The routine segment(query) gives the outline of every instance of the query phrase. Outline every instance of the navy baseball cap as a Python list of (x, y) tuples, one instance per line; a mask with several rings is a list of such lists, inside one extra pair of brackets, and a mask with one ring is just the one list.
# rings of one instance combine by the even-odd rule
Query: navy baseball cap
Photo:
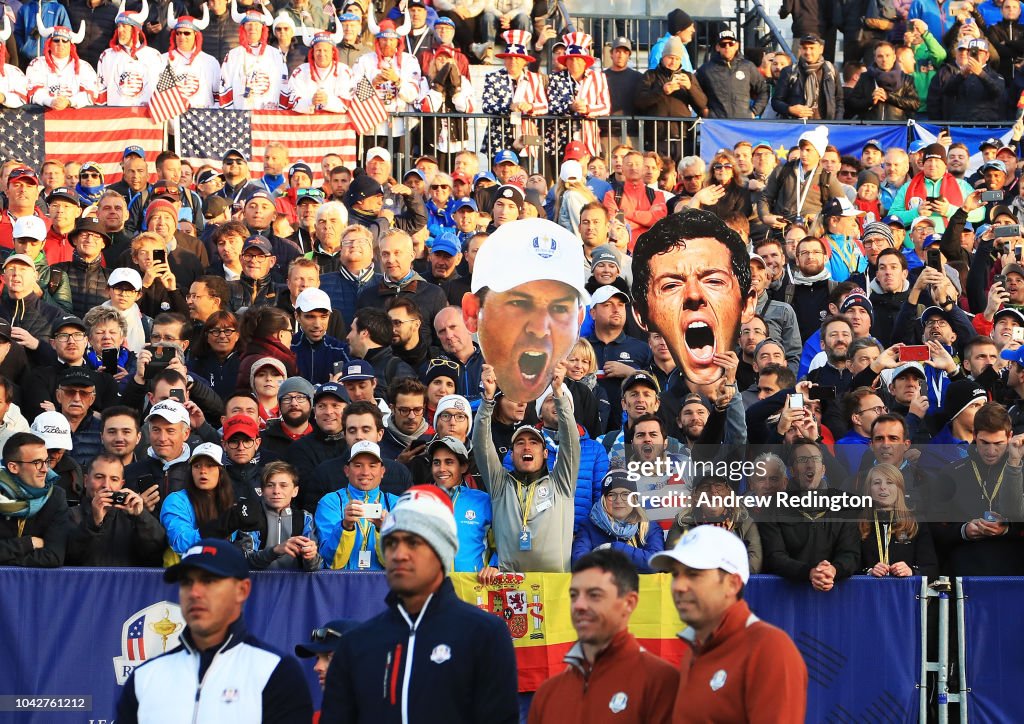
[(354, 359), (345, 365), (343, 374), (340, 381), (344, 382), (368, 380), (376, 377), (373, 366), (365, 360), (361, 359)]
[(247, 203), (255, 199), (263, 199), (269, 201), (272, 205), (274, 202), (274, 198), (267, 189), (259, 188), (250, 192), (246, 198), (246, 203)]
[(251, 249), (257, 249), (268, 256), (274, 256), (274, 251), (273, 247), (268, 239), (261, 235), (254, 235), (246, 239), (242, 251), (243, 254)]
[(512, 163), (516, 165), (520, 165), (520, 158), (514, 151), (505, 149), (499, 152), (494, 157), (492, 165), (496, 166), (502, 163)]
[(179, 563), (164, 570), (164, 580), (168, 583), (179, 582), (188, 568), (198, 568), (221, 578), (249, 579), (249, 569), (241, 550), (226, 540), (210, 538), (205, 538), (187, 550)]
[(328, 382), (319, 386), (314, 394), (313, 401), (315, 403), (324, 396), (332, 396), (342, 401), (347, 401), (347, 395), (342, 385), (334, 382)]
[(891, 226), (895, 225), (901, 228), (905, 229), (906, 225), (897, 215), (893, 214), (887, 216), (882, 220), (885, 225)]

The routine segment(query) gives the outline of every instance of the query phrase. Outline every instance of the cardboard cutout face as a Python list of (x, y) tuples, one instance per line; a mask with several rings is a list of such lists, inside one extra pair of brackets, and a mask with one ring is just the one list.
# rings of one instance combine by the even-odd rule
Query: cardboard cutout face
[(715, 215), (707, 211), (688, 210), (662, 219), (638, 239), (633, 255), (633, 283), (634, 313), (639, 324), (646, 329), (661, 334), (680, 372), (692, 383), (704, 385), (716, 382), (723, 374), (722, 365), (714, 357), (735, 349), (741, 323), (751, 320), (757, 299), (751, 290), (749, 256), (742, 240)]
[(469, 331), (477, 333), (484, 358), (494, 367), (498, 386), (508, 399), (523, 403), (535, 401), (551, 382), (555, 365), (566, 358), (577, 339), (586, 301), (583, 243), (569, 231), (545, 219), (524, 219), (502, 225), (487, 240), (477, 254), (472, 282), (472, 293), (463, 298), (463, 316)]

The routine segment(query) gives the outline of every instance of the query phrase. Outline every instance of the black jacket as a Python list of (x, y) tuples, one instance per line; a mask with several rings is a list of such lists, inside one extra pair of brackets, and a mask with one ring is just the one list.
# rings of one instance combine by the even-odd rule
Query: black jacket
[[(892, 537), (888, 545), (888, 563), (904, 562), (911, 567), (913, 574), (929, 577), (938, 575), (939, 567), (929, 525), (925, 523), (919, 523), (917, 535), (913, 538), (899, 537)], [(861, 569), (864, 574), (880, 562), (878, 539), (875, 534), (872, 518), (868, 515), (869, 531), (867, 537), (861, 539)], [(879, 522), (885, 522), (888, 518), (878, 515)]]
[[(64, 490), (55, 484), (49, 498), (37, 514), (26, 520), (24, 529), (19, 532), (18, 525), (19, 519), (0, 516), (0, 566), (20, 566), (42, 568), (56, 568), (64, 565), (68, 537), (72, 526)], [(33, 548), (32, 537), (43, 538), (44, 546), (38, 549)]]
[[(642, 115), (673, 117), (703, 116), (708, 106), (708, 98), (695, 74), (682, 71), (670, 71), (662, 65), (647, 71), (642, 76), (635, 98), (636, 108)], [(689, 77), (691, 85), (689, 89), (680, 89), (669, 95), (664, 94), (663, 87), (675, 73), (683, 73)]]
[(167, 548), (166, 531), (155, 516), (144, 509), (138, 517), (124, 511), (112, 508), (107, 510), (101, 523), (97, 526), (94, 521), (91, 499), (86, 498), (81, 505), (71, 510), (72, 528), (68, 543), (67, 554), (67, 565), (98, 567), (161, 567), (163, 551)]
[[(316, 427), (313, 432), (293, 444), (285, 451), (283, 459), (297, 469), (300, 483), (298, 502), (301, 508), (314, 514), (320, 497), (329, 490), (318, 493), (312, 486), (312, 473), (321, 463), (339, 456), (348, 449), (342, 434), (338, 434), (335, 439), (331, 439)], [(340, 468), (334, 470), (334, 478), (340, 478)]]
[[(804, 82), (806, 75), (804, 63), (801, 59), (797, 64), (786, 67), (782, 72), (775, 86), (774, 94), (771, 100), (772, 107), (778, 114), (780, 118), (796, 118), (788, 113), (791, 105), (807, 105)], [(818, 110), (818, 118), (825, 120), (843, 119), (843, 86), (834, 66), (829, 61), (823, 61), (819, 87)]]
[(373, 366), (376, 377), (378, 396), (387, 397), (387, 389), (394, 380), (407, 377), (418, 378), (416, 371), (399, 357), (395, 355), (390, 345), (367, 350), (365, 360)]
[(920, 103), (912, 74), (904, 73), (899, 88), (889, 93), (886, 102), (873, 103), (872, 96), (877, 86), (872, 71), (877, 69), (874, 65), (861, 75), (852, 91), (846, 97), (846, 110), (850, 116), (864, 120), (896, 120), (901, 121), (914, 116), (918, 111)]
[(291, 438), (282, 430), (280, 419), (270, 421), (260, 435), (262, 441), (259, 452), (259, 459), (262, 466), (274, 461), (283, 460), (288, 449), (297, 442)]
[(516, 724), (519, 720), (516, 661), (506, 621), (459, 599), (449, 578), (445, 578), (419, 615), (406, 618), (394, 593), (387, 595), (388, 609), (342, 638), (327, 673), (321, 716), (323, 724), (347, 723), (388, 724), (402, 722), (403, 701), (409, 712), (430, 712), (423, 718), (448, 724)]
[[(177, 462), (165, 468), (164, 461), (145, 454), (124, 468), (125, 487), (138, 493), (142, 493), (154, 484), (158, 485), (160, 497), (154, 514), (158, 519), (164, 501), (169, 494), (183, 489), (191, 475), (191, 470), (187, 461)], [(146, 476), (151, 476), (147, 481)]]
[(767, 105), (769, 98), (768, 87), (758, 68), (739, 54), (731, 62), (727, 62), (715, 51), (709, 60), (697, 70), (696, 76), (700, 86), (708, 96), (707, 118), (724, 118), (747, 119), (759, 117)]
[(942, 89), (943, 99), (944, 120), (982, 122), (999, 122), (1008, 118), (1006, 85), (1003, 78), (994, 70), (986, 65), (980, 75), (958, 73), (952, 76)]

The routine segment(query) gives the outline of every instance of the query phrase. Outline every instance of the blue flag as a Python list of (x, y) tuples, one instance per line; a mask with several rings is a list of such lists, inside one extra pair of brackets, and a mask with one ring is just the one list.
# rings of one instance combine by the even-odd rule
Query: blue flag
[[(1011, 139), (1012, 130), (1009, 126), (986, 127), (957, 127), (950, 127), (951, 140), (956, 143), (963, 143), (971, 154), (968, 165), (968, 174), (971, 174), (979, 168), (983, 162), (982, 155), (979, 149), (980, 144), (989, 139), (995, 139), (1007, 145)], [(939, 124), (923, 123), (916, 123), (913, 128), (916, 138), (930, 143), (935, 141), (943, 126)]]
[(701, 156), (707, 164), (711, 161), (716, 151), (723, 148), (731, 150), (738, 141), (746, 140), (752, 143), (767, 141), (780, 158), (784, 158), (790, 148), (796, 146), (800, 135), (820, 125), (825, 125), (829, 130), (828, 143), (837, 147), (841, 155), (849, 154), (859, 158), (864, 144), (871, 140), (877, 140), (884, 150), (891, 147), (907, 148), (907, 127), (903, 125), (832, 125), (817, 122), (734, 120), (716, 120), (701, 121)]

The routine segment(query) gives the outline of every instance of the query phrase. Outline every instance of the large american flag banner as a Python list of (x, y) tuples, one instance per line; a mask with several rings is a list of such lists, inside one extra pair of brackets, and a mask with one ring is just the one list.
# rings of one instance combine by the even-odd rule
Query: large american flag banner
[(226, 151), (235, 148), (246, 154), (250, 161), (249, 168), (254, 177), (261, 176), (263, 168), (262, 160), (266, 146), (270, 141), (282, 141), (288, 148), (291, 161), (303, 160), (311, 165), (316, 175), (315, 181), (321, 181), (319, 160), (328, 153), (338, 153), (349, 168), (355, 167), (357, 155), (357, 135), (348, 123), (339, 123), (339, 116), (335, 114), (299, 114), (288, 111), (259, 111), (204, 109), (191, 109), (180, 117), (180, 156), (195, 163), (210, 163), (219, 169), (221, 159)]
[(115, 108), (93, 107), (91, 108), (41, 111), (21, 109), (3, 111), (0, 115), (0, 156), (5, 159), (18, 159), (38, 170), (43, 161), (50, 158), (81, 163), (92, 161), (101, 165), (107, 185), (120, 180), (123, 151), (127, 145), (139, 145), (145, 150), (151, 163), (164, 147), (164, 126), (151, 121), (145, 108)]

